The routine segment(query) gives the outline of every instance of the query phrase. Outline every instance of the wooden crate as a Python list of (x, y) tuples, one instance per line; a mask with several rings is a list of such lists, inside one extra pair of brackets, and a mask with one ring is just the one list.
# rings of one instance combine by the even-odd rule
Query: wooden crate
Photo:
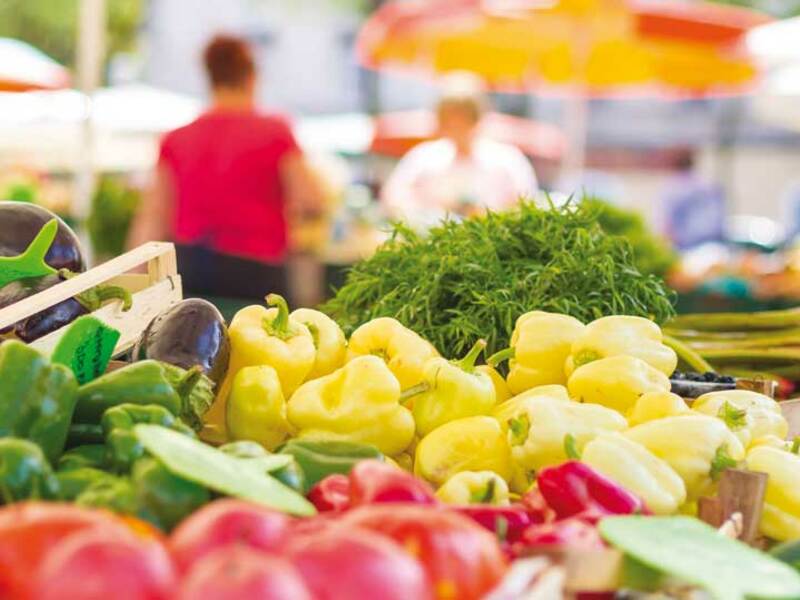
[[(111, 301), (92, 315), (121, 332), (121, 337), (114, 351), (115, 356), (122, 354), (133, 346), (149, 322), (158, 314), (182, 300), (182, 284), (178, 273), (174, 244), (161, 242), (150, 242), (22, 301), (0, 310), (0, 330), (100, 284), (122, 285), (132, 293), (133, 303), (130, 311), (122, 312), (120, 301)], [(46, 353), (53, 349), (64, 332), (62, 328), (30, 344)]]

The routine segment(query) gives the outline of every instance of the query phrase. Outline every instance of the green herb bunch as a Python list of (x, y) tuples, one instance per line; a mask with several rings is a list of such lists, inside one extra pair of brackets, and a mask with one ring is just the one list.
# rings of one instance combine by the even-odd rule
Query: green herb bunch
[(488, 340), (487, 355), (507, 346), (517, 317), (528, 311), (537, 310), (567, 314), (586, 322), (602, 316), (618, 314), (645, 316), (661, 323), (674, 316), (674, 294), (656, 277), (639, 273), (627, 240), (606, 234), (597, 223), (597, 208), (570, 203), (563, 207), (544, 209), (525, 201), (516, 210), (458, 222), (446, 221), (423, 236), (404, 225), (396, 224), (389, 240), (370, 258), (355, 265), (334, 297), (321, 308), (350, 332), (360, 324), (377, 317), (392, 316), (430, 341), (446, 356), (462, 356), (479, 337)]

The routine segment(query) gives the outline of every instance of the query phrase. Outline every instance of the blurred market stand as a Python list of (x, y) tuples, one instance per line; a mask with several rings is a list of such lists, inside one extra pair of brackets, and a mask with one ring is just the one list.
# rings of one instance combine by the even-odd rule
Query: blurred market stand
[(35, 90), (49, 90), (65, 88), (70, 85), (71, 78), (67, 69), (37, 49), (19, 40), (7, 38), (0, 38), (0, 92), (19, 92)]

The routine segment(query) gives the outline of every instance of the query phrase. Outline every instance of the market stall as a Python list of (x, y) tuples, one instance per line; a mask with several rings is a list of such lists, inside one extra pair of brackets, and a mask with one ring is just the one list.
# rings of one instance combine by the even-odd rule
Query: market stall
[[(790, 438), (800, 424), (793, 403), (777, 402), (769, 380), (735, 377), (724, 357), (745, 356), (727, 340), (788, 336), (795, 314), (675, 318), (672, 291), (660, 279), (638, 272), (626, 242), (602, 230), (592, 204), (545, 208), (523, 203), (517, 211), (444, 224), (423, 237), (400, 226), (373, 257), (357, 264), (336, 296), (320, 310), (290, 307), (279, 295), (243, 309), (228, 323), (208, 301), (183, 299), (172, 245), (153, 242), (88, 271), (80, 243), (64, 223), (33, 204), (0, 203), (0, 569), (0, 590), (8, 597), (90, 599), (104, 596), (138, 598), (533, 599), (658, 592), (669, 599), (702, 592), (716, 598), (798, 598), (798, 444)], [(759, 335), (716, 333), (745, 327)]]

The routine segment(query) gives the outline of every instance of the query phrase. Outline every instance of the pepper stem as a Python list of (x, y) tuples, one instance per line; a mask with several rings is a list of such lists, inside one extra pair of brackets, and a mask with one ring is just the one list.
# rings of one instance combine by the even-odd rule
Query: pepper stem
[(281, 295), (272, 293), (266, 296), (266, 301), (269, 306), (277, 308), (278, 314), (272, 319), (265, 318), (263, 322), (264, 327), (270, 335), (284, 340), (289, 338), (293, 335), (290, 329), (289, 312), (287, 301)]
[(495, 533), (498, 541), (502, 543), (506, 541), (508, 536), (509, 526), (508, 522), (507, 517), (499, 516), (495, 522)]
[(564, 451), (566, 455), (569, 459), (576, 460), (580, 460), (581, 454), (577, 447), (577, 443), (576, 439), (573, 434), (566, 434), (564, 438)]
[(484, 350), (487, 344), (484, 339), (479, 339), (472, 347), (465, 357), (459, 360), (453, 362), (453, 364), (468, 373), (472, 373), (475, 367), (475, 363), (477, 359)]
[(107, 302), (111, 300), (121, 300), (123, 305), (122, 308), (123, 312), (127, 312), (132, 307), (132, 295), (128, 290), (120, 286), (108, 285), (100, 285), (75, 296), (75, 300), (79, 302), (88, 312), (93, 312), (99, 309)]
[(585, 349), (580, 351), (575, 355), (573, 359), (574, 367), (576, 369), (586, 364), (593, 362), (602, 358), (601, 354), (595, 350), (589, 349)]
[(710, 475), (713, 481), (717, 481), (724, 470), (731, 468), (735, 468), (739, 463), (729, 455), (727, 445), (724, 444), (716, 450), (714, 458), (711, 462)]
[(795, 436), (792, 443), (791, 449), (790, 451), (794, 454), (796, 454), (800, 453), (800, 436)]
[(497, 367), (497, 365), (506, 360), (514, 359), (515, 355), (515, 350), (513, 347), (509, 347), (494, 354), (487, 359), (487, 364), (493, 367)]
[(741, 429), (747, 425), (746, 421), (747, 411), (743, 409), (739, 409), (726, 400), (720, 407), (717, 414), (717, 417), (724, 421), (726, 425), (732, 431), (736, 431)]
[(494, 499), (496, 490), (496, 481), (493, 477), (487, 483), (486, 487), (482, 490), (478, 490), (471, 496), (472, 503), (481, 504), (491, 504)]
[(185, 399), (191, 394), (203, 375), (202, 367), (198, 366), (194, 366), (186, 372), (186, 374), (181, 377), (173, 387), (180, 398)]
[(509, 436), (509, 441), (512, 446), (516, 446), (523, 445), (527, 440), (530, 429), (530, 420), (527, 414), (524, 413), (519, 416), (508, 420)]
[(400, 399), (400, 404), (405, 404), (414, 397), (430, 390), (431, 386), (428, 382), (422, 382), (411, 387), (407, 388), (401, 392)]

